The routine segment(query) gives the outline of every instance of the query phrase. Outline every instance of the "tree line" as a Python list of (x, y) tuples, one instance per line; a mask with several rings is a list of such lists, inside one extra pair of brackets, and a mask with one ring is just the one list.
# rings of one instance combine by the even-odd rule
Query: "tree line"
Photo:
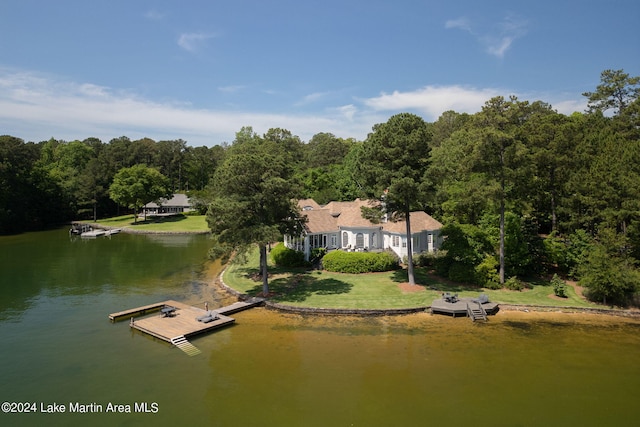
[(240, 129), (232, 143), (211, 147), (191, 147), (181, 140), (156, 142), (146, 138), (134, 141), (122, 136), (105, 143), (95, 138), (69, 142), (54, 140), (26, 143), (15, 136), (0, 136), (0, 232), (6, 233), (41, 227), (81, 217), (112, 216), (121, 209), (110, 196), (109, 190), (118, 171), (142, 164), (156, 169), (167, 178), (172, 192), (188, 192), (203, 211), (219, 213), (218, 220), (210, 215), (210, 224), (223, 248), (234, 248), (258, 235), (256, 242), (265, 242), (293, 226), (280, 220), (295, 218), (286, 199), (311, 197), (321, 204), (334, 200), (352, 200), (359, 197), (385, 198), (385, 205), (400, 215), (415, 209), (425, 210), (445, 224), (444, 250), (432, 259), (420, 259), (435, 266), (439, 273), (454, 280), (503, 287), (508, 279), (557, 272), (589, 284), (590, 297), (607, 302), (628, 302), (640, 282), (637, 267), (640, 250), (640, 79), (618, 70), (605, 70), (596, 89), (583, 95), (589, 100), (586, 112), (563, 115), (544, 102), (500, 97), (489, 99), (477, 114), (445, 112), (432, 124), (409, 112), (395, 115), (385, 123), (375, 125), (364, 141), (340, 138), (330, 133), (317, 133), (306, 143), (286, 129), (274, 128), (259, 136), (250, 126)]
[(73, 219), (88, 219), (113, 216), (126, 212), (110, 196), (110, 189), (116, 175), (120, 170), (138, 165), (146, 165), (157, 170), (165, 177), (172, 192), (186, 192), (205, 189), (214, 170), (224, 157), (224, 147), (191, 147), (183, 140), (154, 141), (148, 138), (133, 140), (123, 136), (104, 143), (97, 138), (69, 141), (50, 139), (46, 141), (26, 143), (16, 136), (0, 136), (0, 234), (12, 233), (38, 229), (67, 222)]

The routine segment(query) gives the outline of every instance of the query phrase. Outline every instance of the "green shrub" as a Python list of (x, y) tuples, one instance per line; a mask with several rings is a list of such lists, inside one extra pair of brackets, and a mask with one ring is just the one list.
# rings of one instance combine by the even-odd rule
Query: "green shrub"
[(559, 278), (557, 274), (555, 274), (550, 282), (550, 284), (553, 286), (554, 294), (559, 297), (566, 298), (568, 297), (567, 292), (567, 286), (564, 281)]
[(491, 281), (486, 283), (482, 286), (485, 288), (493, 290), (497, 290), (502, 289), (502, 285), (498, 282), (500, 281)]
[(313, 248), (311, 251), (311, 260), (322, 258), (327, 253), (327, 249), (323, 247), (319, 247), (317, 248)]
[(421, 267), (433, 268), (437, 265), (438, 260), (446, 256), (446, 251), (434, 251), (432, 252), (423, 252), (415, 256), (414, 257), (414, 264)]
[(323, 265), (326, 270), (334, 272), (349, 273), (354, 274), (372, 272), (379, 272), (397, 269), (399, 265), (397, 257), (388, 252), (373, 253), (363, 252), (346, 252), (338, 250), (327, 253), (323, 259)]
[(605, 304), (615, 304), (626, 306), (640, 287), (640, 272), (635, 265), (635, 261), (627, 255), (625, 247), (629, 244), (627, 237), (611, 229), (604, 228), (598, 231), (598, 241), (591, 245), (591, 249), (582, 261), (577, 266), (577, 271), (580, 278), (580, 285), (585, 286), (585, 296), (592, 301), (599, 301)]
[(439, 256), (433, 260), (434, 268), (436, 274), (442, 277), (448, 277), (448, 272), (450, 267), (453, 262), (453, 259), (447, 255), (447, 250), (441, 250), (437, 252), (439, 252)]
[(499, 282), (498, 263), (494, 255), (485, 255), (485, 257), (481, 263), (475, 267), (475, 271), (476, 281), (479, 285), (489, 289), (499, 289), (502, 287)]
[(523, 282), (516, 277), (517, 276), (513, 276), (511, 277), (505, 281), (505, 286), (507, 289), (512, 290), (521, 291), (525, 287)]
[(301, 267), (306, 265), (303, 252), (290, 249), (285, 246), (284, 243), (280, 242), (271, 250), (271, 258), (276, 266), (288, 268), (291, 267)]
[(493, 252), (493, 246), (488, 234), (482, 229), (474, 225), (451, 223), (442, 228), (441, 232), (445, 239), (439, 252), (438, 257), (433, 259), (435, 271), (439, 276), (446, 277), (452, 280), (467, 283), (475, 283), (476, 279), (475, 267), (481, 263), (484, 259), (486, 254)]
[(474, 266), (470, 265), (459, 262), (454, 262), (449, 266), (448, 277), (449, 279), (456, 282), (469, 283), (473, 283), (475, 279), (475, 275)]

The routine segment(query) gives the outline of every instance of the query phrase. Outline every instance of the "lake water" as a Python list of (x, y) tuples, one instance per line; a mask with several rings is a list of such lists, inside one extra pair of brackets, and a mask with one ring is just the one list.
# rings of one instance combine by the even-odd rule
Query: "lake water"
[(211, 308), (235, 301), (211, 285), (211, 265), (206, 258), (209, 242), (206, 236), (151, 236), (122, 234), (88, 241), (70, 238), (66, 230), (58, 230), (0, 238), (0, 400), (6, 410), (30, 409), (36, 413), (0, 413), (1, 426), (176, 426), (397, 426), (401, 425), (552, 426), (636, 426), (640, 417), (640, 321), (606, 316), (501, 312), (484, 324), (425, 313), (396, 317), (308, 317), (258, 308), (235, 314), (236, 325), (191, 340), (203, 352), (193, 358), (164, 342), (130, 329), (127, 322), (111, 323), (107, 314), (171, 298), (203, 307), (206, 301)]

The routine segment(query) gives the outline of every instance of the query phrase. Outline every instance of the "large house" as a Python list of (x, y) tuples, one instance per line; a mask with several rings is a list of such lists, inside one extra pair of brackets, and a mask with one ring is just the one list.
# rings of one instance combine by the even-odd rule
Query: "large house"
[[(374, 223), (367, 219), (363, 218), (361, 208), (372, 206), (377, 202), (357, 199), (351, 202), (330, 202), (322, 207), (312, 199), (306, 199), (297, 202), (303, 214), (307, 219), (303, 236), (285, 236), (285, 245), (290, 248), (304, 252), (306, 261), (310, 259), (311, 251), (315, 248), (325, 248), (329, 250), (341, 249), (348, 251), (379, 251), (389, 249), (396, 253), (402, 260), (407, 254), (406, 221)], [(442, 224), (421, 210), (410, 214), (413, 253), (432, 252), (438, 249), (441, 243), (440, 231)]]
[(161, 204), (159, 205), (154, 202), (147, 203), (143, 208), (143, 215), (171, 215), (194, 210), (186, 194), (174, 193), (171, 199), (160, 199)]

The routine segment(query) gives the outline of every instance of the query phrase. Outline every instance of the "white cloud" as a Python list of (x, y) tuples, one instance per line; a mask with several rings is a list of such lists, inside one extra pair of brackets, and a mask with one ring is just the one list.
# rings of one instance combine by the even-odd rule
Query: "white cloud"
[(108, 95), (108, 88), (105, 87), (86, 83), (88, 84), (81, 84), (78, 88), (79, 92), (88, 96), (102, 97)]
[(305, 96), (299, 101), (294, 105), (298, 107), (314, 103), (326, 97), (331, 93), (329, 92), (314, 92), (316, 93), (312, 93)]
[(513, 15), (509, 15), (499, 25), (499, 34), (496, 36), (488, 36), (485, 40), (487, 52), (497, 57), (502, 58), (506, 52), (511, 46), (516, 39), (526, 35), (528, 28), (528, 22)]
[(377, 111), (394, 111), (413, 110), (426, 114), (428, 120), (436, 120), (444, 111), (451, 110), (472, 113), (479, 111), (486, 101), (493, 97), (505, 93), (498, 89), (478, 89), (455, 85), (453, 86), (427, 86), (414, 91), (404, 92), (395, 91), (391, 94), (384, 93), (377, 97), (364, 100), (365, 105)]
[(223, 86), (217, 88), (220, 92), (229, 93), (234, 93), (242, 90), (246, 88), (246, 86), (242, 85), (231, 85), (227, 86)]
[(192, 53), (196, 52), (202, 48), (206, 43), (206, 41), (214, 37), (214, 35), (209, 33), (204, 33), (184, 33), (180, 35), (177, 42), (180, 47)]
[(404, 111), (415, 111), (424, 115), (427, 121), (435, 121), (444, 112), (450, 110), (472, 114), (480, 111), (487, 101), (496, 96), (508, 97), (514, 94), (519, 100), (533, 102), (539, 100), (549, 103), (553, 109), (565, 115), (569, 115), (575, 112), (584, 112), (587, 106), (586, 100), (581, 98), (577, 99), (572, 98), (573, 94), (567, 93), (516, 93), (507, 89), (495, 88), (478, 88), (456, 85), (450, 86), (428, 86), (412, 91), (403, 92), (395, 91), (389, 95), (384, 93), (379, 96), (363, 100), (364, 104), (375, 111), (399, 112)]
[(468, 32), (477, 39), (477, 41), (483, 45), (486, 52), (499, 58), (503, 58), (506, 53), (511, 47), (515, 40), (527, 34), (528, 28), (528, 22), (525, 20), (515, 15), (508, 15), (493, 28), (486, 30), (474, 30), (470, 21), (465, 17), (446, 21), (445, 26), (446, 29), (459, 29)]
[[(52, 138), (68, 140), (96, 137), (105, 142), (123, 135), (133, 139), (147, 137), (157, 140), (182, 138), (193, 146), (210, 146), (232, 141), (236, 133), (244, 126), (252, 126), (257, 133), (264, 133), (270, 128), (283, 127), (307, 141), (318, 132), (329, 132), (344, 138), (364, 139), (375, 123), (384, 123), (391, 115), (409, 110), (421, 115), (428, 121), (435, 121), (446, 110), (475, 113), (493, 96), (509, 96), (512, 92), (495, 88), (476, 88), (457, 85), (451, 86), (426, 86), (413, 91), (396, 91), (370, 98), (354, 99), (352, 103), (317, 110), (302, 114), (295, 109), (277, 114), (264, 111), (219, 110), (195, 108), (188, 102), (158, 102), (143, 98), (135, 94), (89, 83), (79, 84), (40, 74), (0, 69), (0, 128), (3, 133), (36, 142)], [(561, 113), (570, 114), (575, 111), (583, 111), (587, 104), (582, 100), (572, 100), (569, 95), (529, 94), (523, 97), (516, 93), (520, 100), (545, 100)]]
[(577, 99), (572, 98), (573, 94), (567, 93), (555, 93), (544, 93), (528, 94), (522, 95), (522, 99), (526, 99), (532, 102), (538, 100), (548, 103), (551, 107), (559, 113), (566, 115), (570, 115), (577, 111), (583, 113), (586, 111), (588, 102), (585, 96)]
[(46, 76), (20, 72), (10, 72), (0, 69), (0, 128), (4, 132), (29, 141), (47, 140), (51, 137), (67, 140), (79, 139), (94, 136), (106, 142), (115, 137), (125, 135), (133, 139), (148, 137), (156, 140), (181, 138), (187, 140), (190, 145), (213, 145), (232, 141), (235, 133), (244, 126), (252, 126), (256, 132), (263, 133), (273, 127), (283, 127), (307, 141), (317, 132), (332, 132), (339, 136), (363, 138), (371, 124), (350, 123), (342, 114), (327, 113), (323, 114), (272, 113), (257, 111), (230, 111), (192, 108), (185, 102), (161, 103), (141, 98), (131, 93), (90, 84), (80, 84), (65, 82)]
[(152, 9), (147, 11), (144, 15), (145, 18), (152, 21), (160, 21), (164, 19), (165, 15), (165, 13), (160, 12), (156, 9)]
[(576, 112), (585, 112), (587, 108), (587, 101), (582, 99), (578, 100), (566, 99), (560, 99), (557, 101), (551, 103), (552, 107), (558, 112), (566, 115), (570, 115)]
[(502, 58), (506, 52), (510, 47), (514, 39), (511, 37), (506, 37), (496, 39), (490, 38), (486, 39), (486, 49), (488, 53), (497, 57)]
[(336, 110), (348, 120), (353, 121), (355, 115), (358, 111), (358, 108), (352, 104), (348, 104), (350, 105), (345, 105), (337, 108)]
[(461, 17), (459, 18), (454, 20), (450, 20), (446, 21), (445, 26), (446, 29), (459, 29), (467, 31), (471, 33), (471, 29), (469, 21), (466, 17)]

